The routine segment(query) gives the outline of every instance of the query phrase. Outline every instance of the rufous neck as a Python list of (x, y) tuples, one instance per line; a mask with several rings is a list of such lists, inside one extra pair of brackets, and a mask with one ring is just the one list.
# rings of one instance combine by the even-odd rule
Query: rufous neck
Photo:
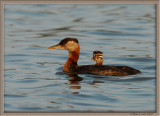
[(79, 56), (79, 50), (80, 50), (79, 46), (73, 51), (69, 51), (69, 54), (68, 59), (64, 66), (63, 71), (66, 72), (71, 72), (72, 68), (76, 68), (74, 67), (79, 66), (77, 64)]

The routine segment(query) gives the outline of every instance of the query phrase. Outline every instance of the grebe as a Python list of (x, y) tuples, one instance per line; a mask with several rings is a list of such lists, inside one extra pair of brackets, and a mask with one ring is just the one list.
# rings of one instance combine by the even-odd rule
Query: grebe
[(103, 52), (99, 51), (93, 51), (93, 54), (92, 61), (96, 61), (96, 65), (102, 65), (103, 61), (103, 56), (104, 58)]
[(79, 44), (78, 40), (74, 38), (66, 38), (62, 40), (58, 43), (59, 44), (50, 47), (47, 49), (59, 49), (68, 50), (69, 52), (69, 54), (68, 59), (64, 65), (63, 70), (65, 72), (77, 74), (96, 74), (100, 75), (117, 76), (123, 76), (136, 74), (141, 72), (140, 71), (136, 69), (126, 66), (117, 66), (101, 65), (83, 65), (79, 66), (77, 63), (79, 56), (80, 47)]

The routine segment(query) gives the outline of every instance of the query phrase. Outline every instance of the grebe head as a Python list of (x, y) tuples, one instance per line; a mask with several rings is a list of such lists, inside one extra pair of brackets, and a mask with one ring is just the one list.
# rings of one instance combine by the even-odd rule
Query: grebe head
[(63, 71), (66, 72), (73, 72), (74, 69), (75, 71), (76, 67), (78, 67), (77, 63), (79, 56), (79, 52), (80, 46), (79, 48), (78, 40), (74, 38), (66, 38), (62, 40), (58, 43), (59, 44), (50, 47), (47, 49), (59, 49), (68, 50), (69, 52), (68, 60), (66, 62), (63, 68)]
[(71, 51), (73, 51), (79, 47), (78, 40), (75, 38), (66, 38), (62, 40), (58, 43), (58, 44), (50, 47), (47, 49), (61, 49)]
[(103, 57), (104, 57), (103, 53), (100, 51), (93, 51), (93, 54), (92, 61), (96, 61), (96, 65), (102, 65), (103, 61)]

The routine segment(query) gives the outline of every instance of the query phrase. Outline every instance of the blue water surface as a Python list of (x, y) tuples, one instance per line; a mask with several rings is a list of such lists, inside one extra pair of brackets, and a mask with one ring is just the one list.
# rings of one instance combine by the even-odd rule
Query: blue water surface
[[(155, 4), (123, 4), (62, 4), (4, 4), (4, 19), (4, 69), (4, 111), (7, 112), (156, 112), (156, 46), (155, 8)], [(126, 65), (141, 70), (141, 74), (126, 76), (103, 76), (86, 74), (72, 75), (66, 74), (62, 72), (62, 68), (68, 57), (68, 52), (63, 50), (50, 50), (46, 48), (56, 44), (65, 37), (73, 37), (79, 39), (80, 49), (80, 55), (78, 63), (79, 65), (88, 64), (94, 64), (96, 63), (91, 61), (93, 50), (101, 50), (104, 54), (104, 64), (113, 65)]]

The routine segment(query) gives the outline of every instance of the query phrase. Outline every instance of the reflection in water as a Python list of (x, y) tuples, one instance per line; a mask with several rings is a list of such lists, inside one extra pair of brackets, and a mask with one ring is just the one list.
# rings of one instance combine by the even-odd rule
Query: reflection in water
[[(70, 78), (71, 76), (71, 79), (69, 79), (70, 85), (79, 85), (79, 82), (83, 80), (83, 78), (78, 76), (77, 74), (68, 74), (68, 77), (65, 78)], [(81, 86), (70, 86), (71, 89), (81, 89)], [(75, 92), (72, 94), (78, 94), (80, 92)]]

